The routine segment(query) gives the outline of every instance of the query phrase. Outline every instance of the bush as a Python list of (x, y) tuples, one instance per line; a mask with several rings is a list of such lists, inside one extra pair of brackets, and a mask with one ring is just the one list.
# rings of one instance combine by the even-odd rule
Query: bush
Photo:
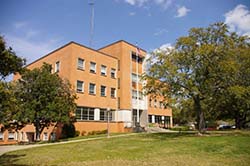
[(178, 126), (171, 128), (171, 130), (176, 131), (189, 131), (189, 129), (190, 131), (189, 126)]
[(80, 131), (75, 131), (75, 135), (74, 136), (76, 137), (80, 135)]
[(75, 137), (76, 134), (75, 127), (72, 123), (68, 124), (64, 124), (62, 130), (62, 138), (66, 138)]
[(81, 133), (81, 136), (83, 136), (87, 135), (87, 132), (83, 130)]
[(107, 130), (103, 130), (99, 131), (92, 131), (87, 134), (89, 135), (95, 135), (106, 134), (107, 132)]

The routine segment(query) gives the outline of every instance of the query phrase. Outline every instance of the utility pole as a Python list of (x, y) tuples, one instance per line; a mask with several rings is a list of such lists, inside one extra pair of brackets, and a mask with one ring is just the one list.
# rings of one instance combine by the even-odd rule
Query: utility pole
[(92, 47), (93, 47), (93, 43), (94, 31), (94, 0), (91, 0), (89, 3), (89, 4), (91, 8), (91, 12), (90, 27), (90, 37), (89, 46)]

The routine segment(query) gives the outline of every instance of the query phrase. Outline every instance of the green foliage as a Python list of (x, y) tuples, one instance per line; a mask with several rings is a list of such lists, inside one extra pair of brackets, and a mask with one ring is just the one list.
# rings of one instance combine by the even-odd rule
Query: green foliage
[(71, 86), (69, 82), (60, 78), (56, 73), (51, 74), (51, 65), (45, 64), (40, 68), (36, 68), (30, 71), (28, 70), (23, 73), (21, 79), (17, 80), (16, 87), (15, 96), (17, 97), (18, 103), (20, 107), (20, 111), (17, 112), (13, 118), (20, 122), (25, 124), (30, 123), (34, 123), (36, 130), (38, 136), (43, 129), (43, 128), (49, 126), (54, 122), (69, 123), (71, 120), (70, 116), (70, 112), (75, 110), (76, 106), (75, 102), (76, 96), (74, 92), (71, 88)]
[[(193, 28), (189, 31), (189, 35), (185, 37), (180, 37), (177, 41), (174, 48), (166, 51), (154, 52), (149, 60), (151, 65), (148, 71), (143, 78), (147, 80), (147, 84), (145, 88), (148, 93), (152, 93), (176, 99), (179, 103), (184, 100), (188, 99), (193, 101), (192, 109), (196, 114), (196, 119), (198, 126), (200, 132), (204, 131), (205, 125), (204, 116), (215, 117), (221, 113), (217, 112), (215, 105), (220, 105), (220, 103), (216, 103), (221, 96), (226, 94), (225, 91), (233, 92), (227, 88), (232, 87), (231, 81), (238, 85), (237, 81), (233, 80), (240, 80), (249, 84), (249, 63), (243, 63), (243, 59), (249, 62), (249, 38), (243, 36), (239, 36), (234, 33), (228, 33), (228, 27), (223, 23), (215, 23), (206, 28)], [(245, 100), (250, 98), (245, 96)], [(226, 105), (230, 106), (228, 101)]]
[(107, 130), (100, 130), (102, 131), (97, 130), (99, 131), (94, 131), (88, 132), (88, 135), (95, 135), (106, 134), (107, 132)]
[(171, 129), (171, 130), (176, 131), (181, 131), (179, 132), (184, 131), (189, 131), (190, 130), (189, 126), (176, 126), (172, 128)]
[(14, 94), (15, 85), (14, 83), (2, 82), (0, 80), (0, 123), (4, 125), (6, 129), (7, 128), (12, 127), (16, 127), (17, 124), (14, 120), (13, 122), (13, 117), (19, 109), (19, 105), (17, 104), (17, 100)]
[(4, 79), (7, 76), (13, 73), (20, 72), (24, 71), (22, 67), (25, 65), (26, 60), (19, 57), (18, 57), (12, 49), (11, 47), (7, 48), (3, 37), (1, 35), (0, 38), (0, 80)]
[(76, 133), (75, 126), (71, 123), (67, 124), (64, 124), (62, 130), (62, 136), (60, 137), (65, 138), (71, 138), (76, 136)]

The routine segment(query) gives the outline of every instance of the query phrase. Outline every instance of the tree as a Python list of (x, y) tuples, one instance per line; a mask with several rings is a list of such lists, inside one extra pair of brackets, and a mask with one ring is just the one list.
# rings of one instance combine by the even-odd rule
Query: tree
[(3, 37), (1, 35), (0, 37), (0, 80), (2, 80), (6, 78), (6, 76), (10, 75), (10, 74), (18, 72), (22, 72), (23, 71), (23, 67), (25, 64), (26, 60), (17, 56), (11, 47), (7, 48)]
[(13, 110), (17, 110), (18, 105), (16, 103), (16, 99), (13, 92), (14, 88), (15, 85), (13, 83), (3, 82), (3, 81), (7, 76), (16, 72), (22, 72), (24, 68), (22, 68), (25, 64), (25, 59), (18, 57), (12, 49), (13, 48), (6, 48), (6, 45), (3, 37), (1, 35), (0, 37), (0, 123), (5, 125), (5, 127), (8, 127), (10, 123), (9, 123), (12, 119), (11, 120)]
[(249, 38), (245, 37), (237, 37), (237, 41), (236, 39), (233, 46), (235, 48), (229, 62), (231, 67), (231, 69), (224, 72), (225, 75), (229, 75), (231, 77), (227, 77), (227, 81), (225, 82), (224, 89), (220, 91), (220, 93), (214, 99), (212, 103), (217, 111), (218, 117), (222, 119), (234, 119), (235, 121), (236, 128), (240, 129), (246, 127), (246, 124), (250, 122), (250, 67), (249, 69), (250, 63), (250, 49)]
[(36, 140), (40, 140), (40, 134), (43, 129), (47, 127), (56, 122), (67, 123), (71, 122), (70, 112), (74, 110), (76, 106), (75, 102), (76, 96), (72, 89), (71, 91), (71, 86), (69, 82), (60, 78), (56, 73), (51, 74), (52, 67), (48, 64), (44, 64), (41, 68), (36, 68), (33, 70), (27, 70), (21, 75), (21, 79), (17, 80), (15, 94), (17, 98), (20, 109), (13, 117), (17, 121), (22, 124), (33, 123), (35, 127), (36, 131)]
[(149, 61), (151, 65), (144, 77), (147, 81), (146, 89), (147, 93), (154, 93), (166, 96), (172, 98), (178, 98), (178, 100), (184, 100), (191, 99), (193, 102), (193, 108), (196, 113), (196, 119), (199, 132), (201, 133), (205, 131), (205, 122), (204, 115), (205, 111), (211, 111), (216, 109), (203, 110), (208, 107), (208, 105), (212, 106), (213, 101), (215, 101), (219, 94), (223, 94), (223, 92), (229, 85), (227, 84), (228, 80), (232, 77), (229, 73), (235, 70), (234, 65), (231, 64), (234, 56), (237, 51), (239, 41), (243, 41), (240, 43), (245, 45), (249, 44), (248, 38), (238, 36), (234, 33), (229, 33), (228, 28), (224, 23), (215, 23), (206, 28), (192, 28), (189, 32), (188, 36), (179, 38), (176, 43), (174, 49), (153, 53)]

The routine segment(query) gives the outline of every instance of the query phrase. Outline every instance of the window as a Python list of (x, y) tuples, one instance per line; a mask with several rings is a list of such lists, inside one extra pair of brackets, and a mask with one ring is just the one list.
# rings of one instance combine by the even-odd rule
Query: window
[(8, 135), (8, 139), (10, 140), (14, 140), (15, 136), (14, 138), (14, 132), (9, 132)]
[(107, 72), (107, 67), (103, 65), (101, 65), (101, 74), (102, 76), (106, 76)]
[(0, 141), (4, 139), (3, 136), (3, 132), (0, 132)]
[(112, 68), (111, 69), (111, 78), (116, 78), (116, 70)]
[[(137, 99), (137, 91), (136, 90), (132, 90), (132, 97), (133, 99)], [(138, 96), (139, 94), (139, 100), (142, 100), (143, 96), (143, 94), (140, 90)]]
[(43, 136), (43, 140), (46, 141), (48, 140), (48, 133), (46, 132), (44, 132)]
[(136, 62), (141, 63), (143, 62), (143, 57), (140, 57), (140, 55), (138, 56), (137, 57), (136, 53), (132, 53), (132, 60)]
[(161, 116), (155, 115), (155, 123), (161, 123)]
[(148, 115), (148, 122), (151, 123), (152, 123), (152, 115)]
[(140, 79), (140, 75), (138, 75), (138, 80), (137, 78), (137, 74), (133, 73), (132, 74), (132, 82), (136, 83), (138, 83), (136, 82), (141, 83)]
[(90, 83), (89, 86), (89, 94), (96, 94), (96, 85), (92, 83)]
[(81, 107), (77, 107), (76, 112), (76, 120), (94, 120), (94, 108)]
[(84, 63), (84, 59), (78, 58), (77, 69), (84, 70), (85, 66)]
[(84, 83), (85, 82), (77, 80), (77, 92), (84, 92), (84, 87), (83, 89)]
[(114, 98), (116, 97), (116, 89), (115, 88), (111, 88), (111, 97)]
[(101, 109), (100, 112), (100, 120), (103, 121), (107, 121), (107, 120), (109, 116), (109, 121), (112, 121), (112, 111), (109, 111), (109, 115), (108, 116), (108, 111), (105, 109)]
[(55, 65), (55, 72), (59, 72), (60, 68), (60, 62), (58, 60)]
[(96, 63), (92, 62), (90, 62), (90, 72), (92, 73), (96, 73)]
[(136, 90), (132, 90), (132, 97), (133, 99), (137, 99), (137, 91)]
[(154, 107), (157, 108), (157, 100), (155, 98), (154, 103)]
[(132, 82), (138, 83), (137, 82), (137, 75), (133, 73), (132, 74)]
[(106, 96), (106, 86), (101, 86), (101, 96)]

